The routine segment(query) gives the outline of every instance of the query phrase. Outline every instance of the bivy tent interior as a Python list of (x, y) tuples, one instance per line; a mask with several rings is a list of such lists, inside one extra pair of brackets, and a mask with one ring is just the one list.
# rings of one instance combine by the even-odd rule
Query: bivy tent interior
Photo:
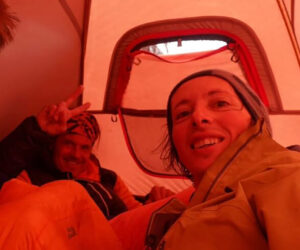
[[(294, 0), (229, 0), (225, 1), (213, 0), (208, 1), (190, 0), (154, 0), (150, 1), (138, 0), (113, 0), (109, 1), (95, 0), (7, 0), (10, 9), (20, 20), (15, 33), (15, 39), (1, 52), (0, 63), (1, 73), (0, 138), (4, 137), (27, 116), (38, 112), (43, 105), (58, 102), (64, 99), (81, 83), (85, 88), (81, 102), (89, 101), (93, 104), (89, 110), (95, 114), (101, 126), (102, 134), (101, 139), (95, 149), (103, 167), (115, 170), (124, 180), (134, 194), (146, 194), (153, 185), (162, 185), (177, 192), (191, 185), (190, 181), (179, 176), (165, 167), (165, 163), (160, 159), (161, 143), (166, 131), (166, 103), (168, 95), (173, 86), (187, 75), (205, 69), (224, 69), (237, 75), (249, 84), (258, 94), (268, 108), (271, 116), (274, 138), (284, 146), (300, 143), (300, 133), (298, 127), (300, 123), (300, 54), (299, 50), (300, 32), (300, 3)], [(204, 47), (207, 42), (215, 47)]]

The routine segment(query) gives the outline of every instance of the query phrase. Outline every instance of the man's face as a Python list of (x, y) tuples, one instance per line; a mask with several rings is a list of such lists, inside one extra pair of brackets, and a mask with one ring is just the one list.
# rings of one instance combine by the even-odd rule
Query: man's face
[(220, 154), (244, 131), (250, 126), (251, 120), (251, 116), (243, 105), (233, 89), (225, 80), (212, 76), (205, 76), (193, 79), (185, 83), (176, 91), (171, 100), (171, 112), (173, 125), (172, 138), (181, 163), (191, 172), (195, 179), (196, 183), (199, 182), (207, 168), (212, 165)]
[(75, 177), (79, 173), (85, 170), (89, 161), (92, 149), (92, 142), (86, 137), (82, 135), (70, 134), (65, 134), (59, 136), (56, 140), (55, 144), (54, 157), (54, 161), (58, 169), (64, 172), (71, 172)]

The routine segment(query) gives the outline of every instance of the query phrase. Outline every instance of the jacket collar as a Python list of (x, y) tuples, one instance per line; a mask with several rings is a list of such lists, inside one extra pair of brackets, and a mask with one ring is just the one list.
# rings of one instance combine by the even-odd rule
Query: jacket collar
[(268, 166), (257, 163), (263, 160), (263, 155), (270, 149), (274, 150), (274, 148), (283, 149), (280, 145), (273, 141), (263, 121), (264, 120), (259, 120), (255, 125), (251, 127), (243, 133), (240, 136), (232, 145), (225, 150), (211, 167), (209, 167), (199, 184), (194, 195), (190, 202), (189, 207), (206, 201), (221, 195), (235, 190), (239, 180), (248, 177), (253, 174), (261, 171)]

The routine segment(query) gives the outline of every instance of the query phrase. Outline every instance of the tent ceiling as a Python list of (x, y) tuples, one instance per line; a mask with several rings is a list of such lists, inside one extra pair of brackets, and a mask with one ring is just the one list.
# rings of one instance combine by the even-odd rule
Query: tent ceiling
[[(2, 51), (0, 59), (2, 92), (1, 105), (1, 120), (6, 122), (1, 124), (0, 137), (4, 136), (26, 116), (35, 113), (46, 103), (54, 103), (64, 99), (81, 81), (82, 67), (82, 35), (85, 28), (84, 21), (87, 7), (91, 1), (90, 19), (86, 54), (84, 64), (84, 75), (85, 93), (84, 100), (92, 102), (94, 110), (103, 110), (104, 95), (113, 51), (121, 37), (135, 27), (155, 22), (160, 22), (209, 16), (232, 18), (248, 25), (254, 32), (264, 48), (266, 58), (270, 65), (285, 110), (299, 110), (299, 61), (295, 52), (299, 46), (290, 44), (292, 40), (287, 28), (289, 23), (282, 19), (285, 13), (281, 11), (286, 9), (299, 42), (300, 36), (300, 2), (295, 0), (258, 0), (252, 1), (230, 0), (223, 1), (217, 0), (204, 1), (194, 0), (154, 0), (145, 2), (141, 0), (113, 0), (104, 2), (100, 0), (59, 0), (55, 1), (39, 0), (6, 0), (12, 11), (19, 17), (21, 21), (17, 28), (14, 41)], [(142, 175), (137, 178), (133, 171), (140, 171), (129, 156), (122, 137), (120, 123), (111, 121), (110, 115), (98, 114), (98, 118), (103, 132), (99, 148), (96, 152), (104, 166), (120, 173), (135, 193), (147, 192), (153, 183), (162, 184)], [(273, 115), (271, 118), (275, 139), (284, 145), (299, 143), (300, 139), (298, 129), (300, 115)], [(134, 65), (130, 81), (155, 80), (156, 75), (151, 75), (147, 69), (152, 66), (155, 60), (145, 55), (139, 55), (143, 62), (140, 66)], [(131, 107), (136, 104), (131, 101), (136, 101), (141, 104), (139, 96), (130, 85), (127, 90), (128, 99), (124, 100), (124, 105)], [(164, 106), (164, 101), (157, 96), (153, 100), (157, 101), (155, 108)], [(177, 73), (179, 65), (172, 64), (173, 70)], [(143, 100), (143, 108), (148, 108), (147, 100)], [(140, 76), (147, 71), (147, 79)], [(285, 2), (285, 8), (279, 8)], [(175, 184), (173, 179), (169, 185)], [(167, 90), (161, 94), (167, 95)], [(163, 183), (168, 184), (165, 179)]]
[[(275, 81), (263, 48), (253, 32), (247, 25), (231, 18), (209, 17), (202, 17), (200, 18), (182, 19), (155, 23), (139, 26), (127, 32), (118, 42), (112, 59), (105, 99), (104, 107), (104, 111), (109, 112), (116, 112), (116, 110), (121, 104), (123, 93), (127, 87), (128, 79), (130, 84), (137, 88), (137, 92), (141, 92), (144, 86), (141, 78), (138, 83), (132, 82), (133, 74), (129, 71), (134, 65), (134, 48), (140, 44), (144, 44), (155, 39), (175, 39), (172, 37), (182, 37), (194, 35), (219, 34), (227, 36), (235, 41), (235, 44), (229, 45), (229, 49), (233, 50), (233, 55), (228, 58), (228, 63), (231, 63), (230, 58), (237, 57), (250, 85), (254, 88), (269, 107), (272, 112), (282, 112), (282, 107)], [(171, 80), (172, 86), (181, 79), (172, 80), (172, 74), (168, 74), (165, 68), (153, 67), (150, 74), (156, 73), (161, 76), (166, 76), (156, 80), (159, 86), (167, 86), (169, 92), (170, 88), (166, 83)], [(189, 64), (180, 64), (176, 72), (184, 72), (184, 68), (190, 69)], [(218, 68), (217, 62), (214, 66), (213, 60), (208, 64), (212, 68)], [(152, 83), (152, 89), (160, 94), (163, 88), (155, 89)], [(199, 71), (202, 67), (207, 68), (203, 62), (196, 71)], [(147, 78), (147, 72), (142, 72), (141, 77)], [(160, 95), (161, 98), (166, 100), (167, 96)], [(232, 72), (237, 74), (237, 70)], [(184, 78), (185, 74), (180, 77)], [(141, 108), (137, 105), (136, 108)]]
[[(259, 1), (248, 1), (228, 0), (225, 6), (222, 2), (214, 0), (210, 1), (202, 1), (192, 0), (186, 1), (180, 0), (166, 1), (153, 0), (145, 6), (142, 1), (127, 1), (115, 0), (105, 5), (99, 1), (92, 1), (88, 41), (85, 62), (85, 82), (88, 90), (85, 94), (85, 98), (92, 101), (94, 110), (102, 110), (103, 106), (105, 88), (104, 84), (108, 81), (107, 77), (109, 72), (109, 68), (112, 52), (118, 41), (126, 32), (134, 27), (148, 23), (155, 22), (163, 22), (167, 20), (177, 20), (181, 18), (208, 16), (228, 17), (233, 18), (247, 24), (256, 34), (265, 50), (267, 58), (271, 66), (275, 81), (281, 95), (282, 102), (285, 110), (297, 110), (299, 107), (299, 99), (294, 90), (298, 85), (300, 81), (299, 63), (295, 53), (295, 48), (291, 43), (291, 38), (288, 32), (279, 7), (280, 0), (276, 1), (271, 0)], [(257, 15), (258, 8), (264, 15)], [(134, 11), (139, 8), (139, 12)]]
[(36, 114), (45, 104), (58, 102), (67, 97), (82, 81), (82, 39), (84, 27), (85, 12), (87, 1), (79, 0), (66, 0), (52, 1), (42, 0), (38, 1), (34, 0), (5, 0), (9, 6), (12, 13), (14, 13), (20, 20), (15, 31), (14, 39), (1, 53), (0, 60), (1, 94), (0, 120), (5, 121), (0, 128), (0, 138), (2, 138), (28, 115)]

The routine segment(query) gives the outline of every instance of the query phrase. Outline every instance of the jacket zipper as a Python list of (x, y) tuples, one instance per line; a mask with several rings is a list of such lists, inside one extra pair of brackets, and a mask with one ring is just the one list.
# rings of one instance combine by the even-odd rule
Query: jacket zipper
[(111, 201), (112, 197), (112, 196), (109, 192), (101, 183), (95, 182), (94, 183), (100, 186), (105, 192)]
[(95, 190), (95, 187), (89, 183), (87, 183), (88, 185), (89, 186), (98, 194), (102, 201), (105, 207), (108, 218), (110, 215), (108, 206), (101, 194), (96, 188)]
[(108, 192), (107, 188), (104, 187), (100, 182), (92, 181), (88, 180), (88, 181), (84, 179), (77, 179), (75, 180), (83, 181), (87, 182), (87, 183), (89, 182), (97, 185), (101, 187), (105, 193), (106, 193), (110, 200), (113, 198), (109, 191)]

